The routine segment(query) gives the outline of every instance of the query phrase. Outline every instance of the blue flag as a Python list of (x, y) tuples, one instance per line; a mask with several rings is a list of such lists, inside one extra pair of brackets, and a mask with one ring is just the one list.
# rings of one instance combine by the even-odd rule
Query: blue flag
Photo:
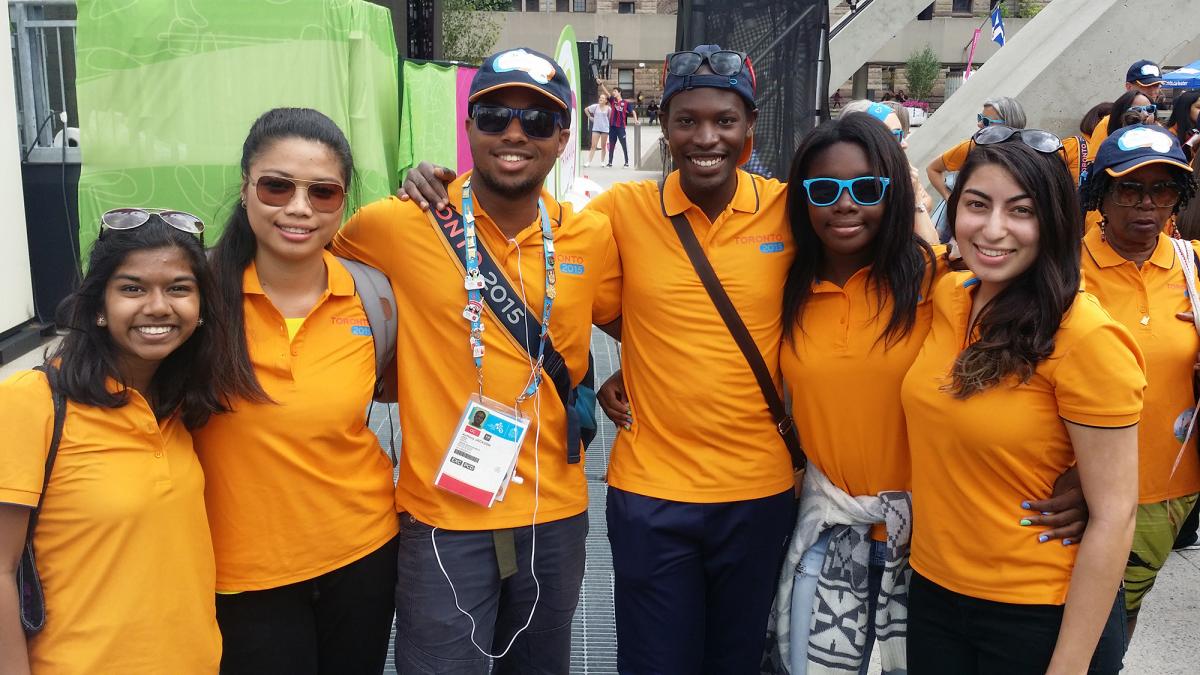
[(1002, 48), (1005, 44), (1004, 29), (1000, 5), (997, 5), (990, 15), (992, 30), (992, 40), (998, 43)]

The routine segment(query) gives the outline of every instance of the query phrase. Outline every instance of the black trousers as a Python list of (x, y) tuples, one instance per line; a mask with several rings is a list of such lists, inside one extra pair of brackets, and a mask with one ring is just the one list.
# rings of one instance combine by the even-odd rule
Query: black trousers
[[(907, 659), (909, 675), (1043, 675), (1051, 659), (1061, 625), (1064, 607), (1060, 605), (1024, 605), (984, 600), (949, 591), (914, 572), (909, 592)], [(1121, 670), (1125, 638), (1124, 592), (1118, 591), (1088, 672), (1092, 675), (1116, 675)]]
[(354, 562), (312, 579), (272, 589), (217, 595), (216, 608), (224, 645), (220, 671), (223, 675), (378, 675), (384, 669), (394, 614), (394, 596), (398, 539), (394, 538), (381, 548)]
[(626, 140), (626, 127), (622, 126), (611, 126), (609, 132), (609, 151), (608, 164), (611, 165), (614, 159), (616, 146), (618, 142), (621, 147), (625, 164), (628, 165), (629, 161)]

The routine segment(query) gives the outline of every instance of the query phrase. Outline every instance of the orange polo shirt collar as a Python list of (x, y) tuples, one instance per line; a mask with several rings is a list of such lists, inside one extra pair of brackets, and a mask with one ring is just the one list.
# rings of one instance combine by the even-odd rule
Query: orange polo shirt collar
[[(662, 192), (663, 207), (668, 216), (673, 216), (681, 214), (692, 208), (699, 210), (685, 193), (682, 187), (680, 179), (680, 173), (677, 169), (669, 174), (664, 184)], [(748, 175), (739, 170), (735, 174), (737, 181), (737, 189), (726, 210), (730, 209), (745, 213), (756, 213), (760, 206), (760, 200), (753, 180), (749, 179)]]
[[(491, 229), (493, 236), (488, 239), (505, 242), (506, 252), (510, 252), (533, 238), (541, 239), (541, 228), (540, 213), (536, 215), (532, 222), (510, 239), (497, 226), (473, 194), (472, 199), (472, 210), (478, 227)], [(563, 215), (563, 208), (544, 187), (540, 196), (547, 210), (550, 220), (551, 231), (556, 233), (561, 226)], [(467, 172), (446, 186), (450, 204), (462, 204), (462, 186), (473, 172)], [(496, 256), (501, 251), (495, 251)]]
[[(353, 279), (348, 271), (336, 258), (330, 251), (324, 251), (323, 258), (327, 271), (329, 294), (335, 296), (352, 296), (356, 293)], [(252, 260), (243, 272), (243, 294), (248, 295), (267, 295), (258, 276), (255, 262)]]
[[(1084, 235), (1083, 242), (1086, 249), (1100, 268), (1112, 267), (1131, 262), (1118, 253), (1102, 239), (1100, 228), (1093, 228)], [(1157, 246), (1147, 261), (1165, 270), (1173, 269), (1176, 262), (1174, 249), (1166, 235), (1159, 234)]]

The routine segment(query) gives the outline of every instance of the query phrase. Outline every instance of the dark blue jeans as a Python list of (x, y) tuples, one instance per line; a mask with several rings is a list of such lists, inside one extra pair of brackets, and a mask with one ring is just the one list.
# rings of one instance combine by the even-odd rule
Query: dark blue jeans
[[(950, 591), (922, 577), (914, 571), (910, 587), (907, 647), (908, 674), (914, 675), (1043, 675), (1050, 662), (1061, 625), (1064, 607), (1060, 605), (1024, 605), (983, 600)], [(1115, 675), (1121, 671), (1126, 629), (1123, 591), (1119, 591), (1103, 630), (1088, 672), (1092, 675)]]
[(493, 531), (436, 530), (405, 513), (401, 515), (396, 614), (395, 666), (399, 675), (419, 674), (442, 675), (487, 675), (491, 660), (480, 649), (499, 655), (523, 626), (530, 621), (504, 657), (495, 659), (491, 674), (554, 675), (568, 673), (570, 663), (570, 631), (582, 581), (588, 520), (586, 513), (536, 526), (535, 580), (529, 565), (535, 530), (529, 526), (511, 529), (516, 549), (517, 573), (501, 580)]
[(619, 672), (640, 675), (710, 673), (737, 675), (757, 673), (763, 653), (767, 621), (777, 585), (786, 543), (794, 523), (796, 504), (791, 490), (767, 498), (725, 503), (700, 504), (669, 501), (643, 496), (609, 487), (607, 501), (607, 521), (613, 557)]
[(626, 126), (611, 126), (609, 132), (609, 150), (608, 165), (612, 165), (615, 154), (616, 145), (619, 143), (621, 147), (625, 165), (629, 164), (628, 152), (626, 144)]

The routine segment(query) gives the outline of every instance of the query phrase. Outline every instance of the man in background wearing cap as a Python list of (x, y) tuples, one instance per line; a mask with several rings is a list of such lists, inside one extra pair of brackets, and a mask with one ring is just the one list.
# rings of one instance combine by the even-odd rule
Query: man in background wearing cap
[[(608, 219), (598, 212), (575, 213), (543, 189), (545, 178), (569, 140), (571, 90), (563, 70), (545, 54), (517, 48), (488, 57), (471, 82), (469, 119), (465, 123), (475, 169), (449, 185), (451, 214), (443, 210), (438, 223), (412, 203), (390, 198), (363, 207), (333, 239), (334, 251), (382, 269), (394, 287), (400, 324), (397, 344), (400, 424), (404, 431), (396, 498), (401, 524), (398, 564), (396, 666), (399, 673), (487, 673), (494, 656), (493, 673), (567, 673), (570, 659), (570, 629), (584, 570), (587, 494), (585, 479), (577, 441), (569, 448), (568, 415), (536, 352), (531, 356), (509, 330), (515, 321), (493, 312), (499, 294), (503, 316), (522, 309), (539, 327), (550, 316), (549, 344), (564, 358), (572, 386), (587, 372), (591, 325), (611, 322), (619, 316), (620, 266)], [(479, 429), (462, 429), (474, 393), (519, 410), (529, 426), (517, 453), (515, 479), (490, 507), (460, 496), (465, 490), (445, 480), (447, 462), (485, 466), (463, 449), (462, 433), (482, 436)], [(474, 275), (456, 251), (455, 238), (468, 253), (476, 246), (508, 278), (509, 296), (501, 283)], [(539, 330), (527, 342), (537, 351)], [(489, 408), (487, 428), (496, 417)]]
[[(661, 186), (653, 181), (618, 183), (592, 200), (584, 211), (608, 215), (621, 254), (623, 277), (621, 328), (623, 368), (605, 386), (619, 385), (623, 374), (631, 418), (614, 443), (608, 476), (607, 522), (613, 557), (619, 669), (621, 673), (758, 673), (770, 607), (795, 513), (793, 461), (751, 369), (685, 253), (670, 218), (681, 215), (694, 234), (777, 383), (783, 286), (794, 255), (783, 184), (736, 169), (750, 157), (756, 109), (753, 68), (745, 55), (705, 44), (692, 51), (667, 55), (660, 121), (676, 168)], [(444, 204), (440, 182), (453, 173), (423, 162), (404, 182), (405, 195), (422, 204)]]
[[(1146, 96), (1151, 102), (1157, 104), (1160, 98), (1162, 86), (1165, 81), (1162, 77), (1161, 68), (1153, 61), (1142, 59), (1132, 64), (1127, 71), (1125, 90), (1130, 91), (1136, 89)], [(1110, 116), (1106, 115), (1098, 121), (1092, 135), (1088, 140), (1090, 159), (1094, 159), (1099, 147), (1109, 135), (1109, 122)]]

